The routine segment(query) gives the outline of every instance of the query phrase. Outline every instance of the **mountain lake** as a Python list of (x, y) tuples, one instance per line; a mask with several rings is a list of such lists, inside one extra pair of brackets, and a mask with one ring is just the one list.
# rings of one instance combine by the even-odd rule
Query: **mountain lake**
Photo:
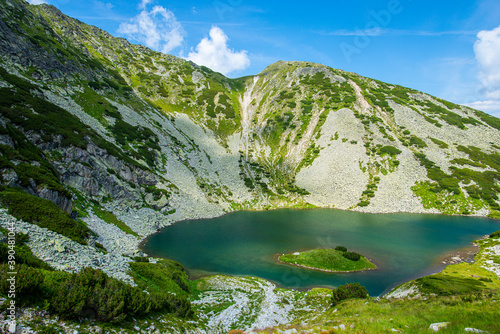
[[(192, 279), (215, 274), (223, 274), (239, 276), (255, 276), (267, 279), (284, 288), (303, 289), (314, 287), (334, 287), (349, 282), (359, 282), (367, 288), (372, 296), (381, 295), (401, 283), (441, 270), (445, 266), (444, 259), (460, 253), (469, 253), (468, 259), (472, 260), (473, 241), (500, 229), (500, 222), (485, 218), (403, 213), (389, 214), (371, 214), (328, 209), (297, 210), (293, 209), (280, 209), (273, 211), (246, 211), (234, 212), (218, 218), (183, 221), (168, 227), (146, 239), (141, 248), (150, 256), (167, 258), (180, 262), (186, 269)], [(276, 255), (316, 248), (334, 248), (340, 245), (364, 255), (378, 266), (377, 270), (352, 273), (331, 273), (311, 270), (277, 263)]]

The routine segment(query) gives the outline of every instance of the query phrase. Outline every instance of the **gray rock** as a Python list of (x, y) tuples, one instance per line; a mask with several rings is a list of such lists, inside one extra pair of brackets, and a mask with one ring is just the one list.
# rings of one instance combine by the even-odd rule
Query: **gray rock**
[(45, 199), (47, 199), (53, 202), (66, 212), (71, 213), (72, 211), (72, 200), (56, 191), (45, 188), (38, 190), (38, 197)]

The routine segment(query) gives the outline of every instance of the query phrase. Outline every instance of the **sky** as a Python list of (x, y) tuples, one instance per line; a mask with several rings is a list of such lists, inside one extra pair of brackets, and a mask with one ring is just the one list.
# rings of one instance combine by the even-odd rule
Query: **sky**
[(48, 3), (56, 6), (65, 14), (105, 30), (114, 36), (125, 37), (132, 43), (145, 45), (155, 50), (184, 58), (209, 67), (232, 78), (256, 74), (278, 60), (316, 62), (393, 84), (405, 86), (460, 104), (468, 105), (500, 117), (500, 0), (333, 0), (327, 1), (211, 0), (207, 1), (129, 0), (28, 0), (33, 4)]

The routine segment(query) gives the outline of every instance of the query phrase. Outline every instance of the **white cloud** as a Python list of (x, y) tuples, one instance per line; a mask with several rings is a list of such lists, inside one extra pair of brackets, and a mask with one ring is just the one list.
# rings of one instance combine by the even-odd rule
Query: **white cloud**
[(474, 45), (474, 49), (480, 72), (479, 74), (479, 78), (481, 82), (484, 96), (488, 99), (496, 100), (500, 100), (500, 26), (490, 31), (485, 30), (478, 33), (478, 39)]
[(192, 61), (200, 65), (204, 65), (218, 72), (225, 74), (235, 71), (247, 68), (250, 64), (250, 60), (245, 50), (238, 52), (229, 49), (227, 45), (228, 37), (219, 27), (213, 26), (210, 31), (209, 38), (203, 38), (201, 42), (196, 47), (196, 52), (190, 52), (187, 59)]
[(154, 1), (152, 0), (141, 0), (141, 2), (138, 7), (139, 7), (140, 10), (144, 10), (148, 4), (152, 3)]
[(479, 101), (471, 103), (465, 104), (466, 106), (479, 110), (486, 112), (493, 115), (497, 117), (500, 117), (500, 101), (490, 100), (487, 100), (483, 101)]
[(101, 14), (105, 14), (102, 12), (107, 12), (111, 11), (114, 7), (115, 6), (111, 3), (107, 3), (100, 1), (94, 1), (94, 10)]
[(37, 5), (47, 3), (49, 2), (46, 0), (28, 0), (29, 3), (33, 5)]
[[(135, 40), (157, 51), (167, 53), (181, 45), (184, 39), (185, 32), (173, 13), (161, 6), (155, 6), (151, 11), (143, 10), (135, 17), (130, 20), (130, 22), (120, 24), (118, 32), (133, 40)], [(151, 0), (143, 0), (141, 4), (147, 5)]]

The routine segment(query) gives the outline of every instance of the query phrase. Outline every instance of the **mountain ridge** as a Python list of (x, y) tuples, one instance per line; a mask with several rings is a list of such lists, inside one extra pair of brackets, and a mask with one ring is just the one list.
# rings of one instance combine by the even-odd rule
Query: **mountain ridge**
[[(24, 24), (27, 31), (35, 31), (34, 35), (10, 32), (2, 46), (2, 57), (24, 70), (35, 83), (46, 82), (43, 98), (64, 108), (76, 116), (106, 141), (118, 145), (118, 151), (132, 150), (139, 167), (148, 161), (164, 173), (169, 171), (154, 158), (163, 155), (156, 142), (133, 149), (128, 142), (132, 137), (117, 136), (119, 131), (136, 131), (135, 127), (154, 133), (160, 122), (166, 132), (159, 136), (174, 142), (186, 134), (174, 124), (199, 133), (201, 141), (216, 140), (204, 151), (196, 141), (187, 140), (187, 147), (197, 152), (198, 162), (181, 149), (174, 148), (176, 157), (187, 169), (195, 172), (196, 194), (213, 202), (201, 186), (206, 181), (217, 180), (209, 192), (220, 200), (241, 208), (275, 206), (274, 202), (285, 204), (288, 200), (279, 196), (281, 192), (299, 203), (305, 204), (312, 199), (314, 205), (351, 209), (369, 210), (370, 189), (376, 189), (376, 183), (390, 178), (392, 173), (421, 175), (419, 181), (437, 182), (421, 174), (433, 172), (430, 164), (412, 154), (427, 150), (436, 155), (435, 143), (445, 143), (451, 155), (450, 143), (442, 138), (442, 133), (448, 131), (470, 138), (455, 144), (465, 147), (476, 142), (477, 133), (497, 139), (498, 120), (486, 114), (441, 100), (422, 93), (310, 62), (279, 62), (270, 65), (257, 75), (234, 79), (229, 79), (205, 67), (113, 37), (104, 31), (67, 17), (52, 5), (19, 6), (32, 15), (35, 25)], [(394, 206), (390, 211), (461, 213), (465, 211), (478, 211), (478, 205), (453, 209), (448, 206), (419, 208), (414, 196), (419, 191), (413, 190), (402, 197), (410, 205)], [(239, 175), (230, 174), (232, 188), (216, 174), (219, 167), (228, 172), (226, 165), (216, 166), (210, 160), (212, 155), (224, 156), (240, 169)], [(430, 132), (429, 138), (420, 138), (404, 124), (406, 118), (411, 118)], [(246, 184), (253, 196), (240, 191), (239, 197), (246, 199), (248, 204), (234, 203), (228, 194), (239, 189), (242, 182)], [(355, 156), (357, 166), (350, 164), (337, 165), (329, 158), (332, 154), (340, 158), (345, 155)], [(355, 175), (353, 187), (330, 182), (347, 170), (346, 177)], [(328, 181), (311, 176), (328, 169), (332, 171)], [(380, 204), (371, 211), (379, 212), (393, 200), (381, 197)], [(29, 70), (18, 59), (29, 53), (32, 64)], [(340, 136), (338, 129), (346, 132), (333, 147), (327, 136)], [(498, 203), (494, 197), (486, 206), (494, 216)], [(495, 160), (498, 152), (494, 145), (483, 145)], [(448, 160), (433, 165), (435, 170), (452, 167)], [(315, 187), (330, 183), (320, 194), (314, 194)], [(406, 164), (396, 160), (397, 156), (404, 158), (412, 172), (404, 171)], [(464, 152), (456, 149), (452, 153), (467, 161)], [(379, 150), (386, 147), (395, 147), (391, 155)], [(152, 120), (140, 115), (145, 109), (156, 120)], [(417, 185), (415, 179), (407, 182), (406, 189)], [(36, 52), (47, 53), (47, 57), (32, 56)], [(347, 201), (335, 201), (343, 197), (352, 197)], [(477, 132), (474, 136), (469, 135), (471, 128)], [(490, 184), (489, 194), (496, 188)], [(263, 204), (257, 199), (267, 197)], [(9, 42), (16, 41), (14, 50)], [(2, 30), (9, 29), (4, 22)], [(441, 171), (448, 179), (453, 177)], [(16, 2), (7, 1), (4, 6)], [(336, 195), (327, 195), (332, 190)], [(226, 204), (224, 211), (230, 210)]]

